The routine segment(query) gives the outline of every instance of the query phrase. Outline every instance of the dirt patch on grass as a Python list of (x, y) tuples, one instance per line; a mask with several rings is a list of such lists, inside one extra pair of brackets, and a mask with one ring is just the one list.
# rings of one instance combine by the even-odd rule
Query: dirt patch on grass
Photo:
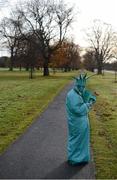
[(97, 117), (97, 121), (98, 120), (103, 122), (104, 121), (106, 121), (112, 118), (114, 110), (115, 112), (116, 110), (116, 106), (115, 106), (106, 100), (105, 99), (101, 99), (101, 101), (99, 101), (95, 104), (94, 109), (94, 111)]

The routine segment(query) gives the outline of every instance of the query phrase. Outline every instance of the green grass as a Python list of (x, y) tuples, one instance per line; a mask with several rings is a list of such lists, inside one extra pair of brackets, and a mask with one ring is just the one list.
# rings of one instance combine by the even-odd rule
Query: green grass
[(114, 83), (114, 75), (109, 73), (104, 75), (106, 76), (98, 76), (92, 77), (89, 81), (89, 88), (99, 93), (99, 96), (97, 97), (97, 101), (91, 113), (90, 112), (91, 132), (91, 138), (94, 155), (94, 158), (96, 166), (96, 178), (101, 179), (116, 179), (117, 177), (117, 83)]
[(49, 77), (43, 77), (41, 74), (37, 73), (35, 74), (36, 78), (31, 80), (32, 79), (28, 79), (28, 73), (26, 72), (20, 72), (16, 71), (12, 72), (6, 71), (0, 71), (0, 153), (2, 153), (8, 146), (11, 143), (21, 134), (25, 131), (25, 130), (42, 111), (47, 107), (49, 103), (66, 84), (71, 80), (71, 76), (72, 76), (77, 72), (65, 73), (58, 73)]

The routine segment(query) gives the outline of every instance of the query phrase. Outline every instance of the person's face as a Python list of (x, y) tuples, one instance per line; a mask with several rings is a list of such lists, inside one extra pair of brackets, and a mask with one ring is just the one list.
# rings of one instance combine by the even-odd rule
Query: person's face
[(77, 85), (78, 89), (82, 94), (85, 88), (85, 84), (83, 83)]
[(85, 86), (81, 85), (78, 85), (78, 88), (81, 93), (83, 93)]

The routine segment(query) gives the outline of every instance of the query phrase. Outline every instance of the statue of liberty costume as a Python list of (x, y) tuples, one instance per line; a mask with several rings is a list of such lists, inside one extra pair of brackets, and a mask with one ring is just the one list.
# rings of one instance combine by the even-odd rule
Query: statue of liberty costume
[(68, 139), (67, 148), (68, 162), (73, 165), (80, 163), (86, 163), (90, 161), (90, 129), (88, 115), (89, 111), (96, 100), (96, 98), (90, 91), (85, 89), (87, 78), (88, 80), (87, 74), (80, 74), (79, 77), (75, 78), (75, 85), (73, 89), (72, 89), (67, 93), (66, 102), (67, 119), (68, 125)]

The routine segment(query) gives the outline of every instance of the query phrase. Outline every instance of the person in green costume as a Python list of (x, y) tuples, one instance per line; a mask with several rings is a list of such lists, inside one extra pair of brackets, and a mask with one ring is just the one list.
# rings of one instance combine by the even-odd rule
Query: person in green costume
[(68, 161), (71, 165), (75, 165), (80, 163), (88, 163), (90, 160), (90, 130), (88, 114), (92, 106), (95, 102), (96, 100), (96, 96), (88, 90), (85, 89), (87, 78), (88, 80), (87, 74), (81, 74), (76, 78), (75, 76), (75, 86), (67, 93), (66, 102), (67, 121), (68, 123), (68, 138), (67, 149)]

